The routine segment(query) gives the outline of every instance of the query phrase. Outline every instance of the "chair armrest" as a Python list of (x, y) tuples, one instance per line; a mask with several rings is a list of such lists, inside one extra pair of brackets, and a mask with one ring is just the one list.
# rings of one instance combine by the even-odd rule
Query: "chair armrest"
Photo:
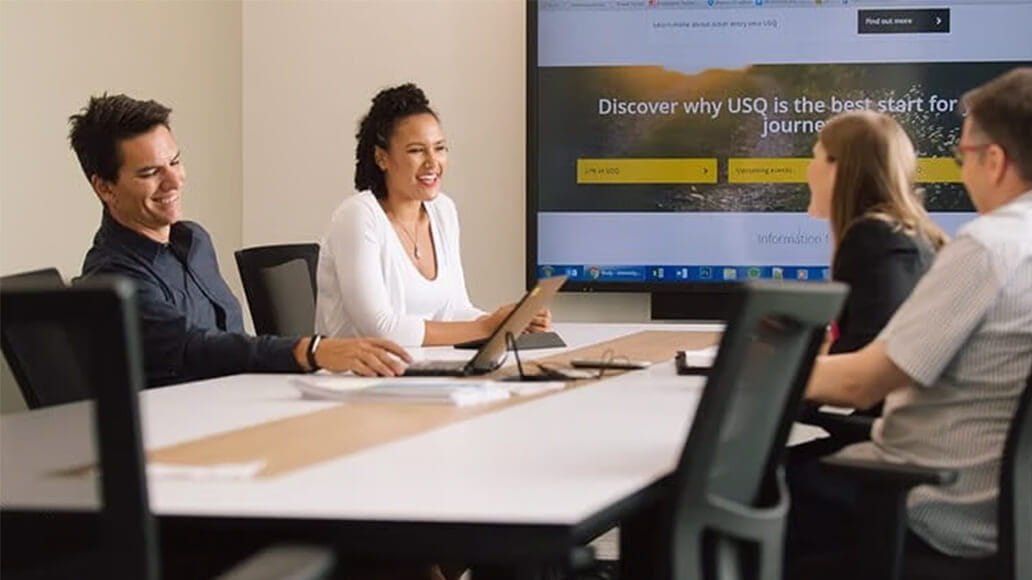
[(906, 501), (907, 493), (913, 486), (925, 484), (944, 485), (957, 481), (957, 471), (922, 467), (875, 460), (849, 459), (836, 456), (821, 458), (822, 467), (863, 482), (859, 498), (860, 508), (858, 527), (861, 531), (854, 548), (852, 566), (858, 578), (877, 578), (883, 580), (898, 580), (902, 573), (902, 558), (907, 528), (907, 514)]
[(959, 474), (954, 470), (930, 468), (875, 460), (849, 459), (836, 456), (821, 458), (821, 462), (826, 468), (864, 480), (869, 485), (880, 485), (888, 487), (898, 487), (903, 490), (922, 484), (939, 485), (946, 485), (955, 482)]
[(278, 545), (266, 549), (250, 557), (219, 576), (218, 580), (319, 580), (330, 577), (335, 568), (335, 555), (331, 549), (302, 545)]

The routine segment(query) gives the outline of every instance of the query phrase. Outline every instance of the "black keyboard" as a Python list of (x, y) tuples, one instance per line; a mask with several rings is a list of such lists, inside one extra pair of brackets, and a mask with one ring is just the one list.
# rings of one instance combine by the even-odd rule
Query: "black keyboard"
[(407, 367), (404, 376), (466, 376), (470, 374), (468, 362), (455, 360), (425, 360), (414, 362)]

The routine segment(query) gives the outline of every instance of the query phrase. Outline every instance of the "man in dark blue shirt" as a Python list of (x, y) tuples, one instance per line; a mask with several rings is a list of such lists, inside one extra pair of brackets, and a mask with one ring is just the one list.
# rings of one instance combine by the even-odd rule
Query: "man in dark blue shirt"
[(382, 339), (348, 339), (312, 337), (251, 336), (244, 333), (241, 306), (221, 276), (210, 236), (199, 224), (181, 219), (180, 198), (186, 175), (168, 122), (170, 109), (154, 101), (139, 101), (123, 95), (92, 97), (87, 107), (71, 118), (70, 142), (92, 187), (104, 206), (101, 225), (85, 258), (82, 275), (120, 274), (136, 283), (148, 386), (152, 387), (243, 372), (301, 372), (324, 368), (334, 371), (351, 371), (365, 375), (401, 375), (409, 356), (398, 344)]

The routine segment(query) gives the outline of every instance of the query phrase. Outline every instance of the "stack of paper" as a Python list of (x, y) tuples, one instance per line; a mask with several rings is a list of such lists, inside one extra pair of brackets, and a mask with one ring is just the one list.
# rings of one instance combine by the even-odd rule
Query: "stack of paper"
[(491, 381), (477, 381), (435, 378), (366, 379), (343, 376), (321, 375), (294, 377), (291, 383), (308, 399), (366, 402), (385, 402), (447, 404), (460, 406), (491, 402), (506, 399), (511, 395), (509, 390)]
[(199, 481), (237, 481), (253, 479), (267, 465), (264, 460), (251, 462), (237, 463), (226, 463), (207, 465), (190, 465), (163, 463), (147, 463), (146, 470), (148, 479)]

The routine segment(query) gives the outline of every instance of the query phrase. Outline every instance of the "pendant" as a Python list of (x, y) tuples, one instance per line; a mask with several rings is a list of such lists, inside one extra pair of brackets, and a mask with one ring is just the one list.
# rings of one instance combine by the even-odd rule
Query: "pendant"
[(417, 260), (421, 259), (421, 254), (420, 250), (418, 246), (414, 246), (414, 256)]

